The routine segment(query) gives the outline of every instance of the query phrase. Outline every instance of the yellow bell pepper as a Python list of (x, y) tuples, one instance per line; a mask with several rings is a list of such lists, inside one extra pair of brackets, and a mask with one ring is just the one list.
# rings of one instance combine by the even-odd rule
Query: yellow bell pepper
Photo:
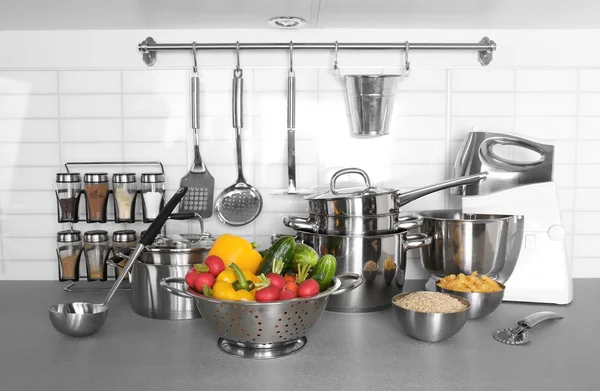
[(262, 257), (259, 252), (254, 249), (252, 244), (243, 238), (229, 234), (223, 234), (216, 239), (207, 256), (216, 255), (224, 262), (226, 266), (235, 263), (242, 269), (247, 269), (254, 275), (257, 271), (262, 261)]
[[(217, 275), (216, 281), (222, 281), (232, 283), (238, 280), (238, 279), (234, 271), (229, 267), (225, 267), (227, 268)], [(247, 269), (242, 269), (245, 278), (249, 281), (256, 283), (260, 281), (259, 277)]]
[[(259, 281), (258, 277), (247, 270), (241, 270), (236, 264), (232, 264), (231, 267), (223, 271), (218, 275), (217, 280), (213, 286), (212, 291), (212, 297), (220, 300), (237, 301), (255, 301), (254, 294), (257, 288), (254, 288), (254, 284), (249, 284), (248, 281), (252, 281), (253, 278)], [(236, 284), (234, 288), (234, 283)]]
[(212, 297), (218, 299), (222, 300), (235, 301), (256, 301), (252, 293), (246, 290), (240, 290), (236, 291), (231, 283), (226, 282), (222, 281), (218, 281), (213, 285), (212, 292)]

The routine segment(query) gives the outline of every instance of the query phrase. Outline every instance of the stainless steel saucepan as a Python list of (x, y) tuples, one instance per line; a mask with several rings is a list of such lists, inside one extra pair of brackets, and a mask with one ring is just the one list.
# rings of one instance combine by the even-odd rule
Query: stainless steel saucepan
[(391, 214), (363, 217), (352, 217), (332, 216), (315, 214), (311, 213), (308, 218), (292, 216), (284, 218), (283, 223), (288, 227), (296, 230), (323, 234), (342, 235), (370, 235), (387, 234), (407, 230), (418, 227), (422, 224), (422, 218), (414, 214)]

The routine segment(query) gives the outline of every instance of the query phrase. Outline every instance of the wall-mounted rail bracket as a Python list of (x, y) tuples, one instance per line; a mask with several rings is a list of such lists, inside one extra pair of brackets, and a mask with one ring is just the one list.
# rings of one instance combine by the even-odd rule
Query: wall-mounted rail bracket
[(481, 50), (478, 51), (478, 59), (481, 65), (486, 66), (492, 61), (493, 57), (493, 53), (496, 49), (496, 43), (492, 40), (485, 36), (479, 43), (485, 45), (486, 45), (490, 48)]
[(144, 61), (146, 65), (151, 66), (156, 62), (157, 51), (155, 50), (150, 50), (148, 49), (148, 45), (152, 45), (156, 44), (156, 41), (151, 37), (147, 37), (143, 42), (139, 44), (139, 49), (143, 54), (143, 61)]

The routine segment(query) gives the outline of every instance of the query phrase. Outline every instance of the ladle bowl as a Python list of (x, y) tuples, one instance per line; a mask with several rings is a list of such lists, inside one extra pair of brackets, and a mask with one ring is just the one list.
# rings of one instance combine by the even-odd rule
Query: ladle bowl
[(56, 304), (50, 306), (48, 310), (50, 319), (52, 324), (56, 330), (65, 335), (73, 337), (83, 337), (91, 335), (99, 331), (106, 319), (108, 314), (108, 304), (119, 286), (131, 269), (134, 263), (147, 245), (151, 244), (172, 212), (188, 190), (184, 187), (178, 190), (160, 212), (141, 239), (124, 267), (124, 269), (115, 282), (102, 303), (96, 304), (80, 302)]

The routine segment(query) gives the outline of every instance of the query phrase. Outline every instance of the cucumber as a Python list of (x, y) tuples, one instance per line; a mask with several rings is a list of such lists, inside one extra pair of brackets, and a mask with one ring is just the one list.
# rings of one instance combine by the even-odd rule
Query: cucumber
[[(258, 268), (257, 275), (261, 273), (267, 274), (272, 273), (281, 274), (281, 272), (287, 268), (293, 257), (295, 249), (295, 239), (292, 237), (282, 237), (269, 248), (265, 254), (261, 263)], [(278, 261), (276, 265), (276, 261)]]
[(319, 286), (321, 292), (329, 288), (332, 282), (336, 272), (337, 263), (336, 259), (333, 255), (327, 254), (322, 257), (318, 262), (309, 278), (316, 280)]

